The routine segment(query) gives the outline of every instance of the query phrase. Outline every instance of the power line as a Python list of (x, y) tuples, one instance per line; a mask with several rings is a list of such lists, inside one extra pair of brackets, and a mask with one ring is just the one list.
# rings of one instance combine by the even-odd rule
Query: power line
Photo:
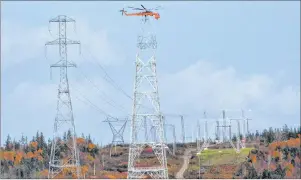
[[(115, 108), (118, 108), (123, 111), (127, 111), (126, 110), (123, 106), (119, 104), (115, 101), (113, 99), (109, 98), (109, 96), (98, 87), (92, 80), (88, 78), (86, 74), (81, 70), (79, 68), (79, 71), (86, 80), (87, 81), (91, 84), (92, 84), (94, 88), (98, 90), (98, 91), (102, 93), (102, 95), (100, 96), (102, 100), (106, 102), (108, 104)], [(106, 96), (108, 99), (110, 100), (106, 100)]]
[[(96, 105), (91, 102), (86, 96), (84, 96), (82, 92), (79, 92), (81, 91), (75, 88), (74, 89), (74, 85), (71, 89), (77, 91), (89, 104), (90, 102), (91, 107), (95, 108), (96, 109), (100, 112), (101, 112), (101, 114), (105, 115), (111, 118), (115, 119), (116, 118), (107, 113)], [(85, 103), (85, 102), (81, 100), (77, 97), (75, 96), (77, 99)]]
[[(88, 48), (85, 48), (85, 45), (82, 45), (83, 47), (89, 54), (92, 58), (91, 58), (104, 73), (105, 75), (106, 76), (102, 78), (105, 80), (109, 83), (115, 88), (123, 94), (128, 98), (131, 100), (133, 100), (133, 98), (122, 89), (109, 75), (105, 69), (97, 60), (97, 58), (95, 58), (89, 50)], [(88, 60), (82, 55), (81, 53), (81, 57), (85, 60)]]
[[(89, 53), (92, 58), (96, 63), (101, 70), (105, 73), (105, 77), (101, 77), (116, 89), (121, 92), (122, 92), (122, 94), (131, 100), (133, 100), (133, 98), (122, 89), (109, 75), (102, 65), (97, 61), (97, 57), (96, 59), (86, 47), (85, 49), (90, 52)], [(144, 106), (146, 105), (142, 105), (140, 106), (146, 109), (151, 109), (151, 108)], [(84, 56), (82, 54), (82, 58), (85, 60), (86, 60)], [(107, 79), (108, 77), (110, 80), (110, 81)]]
[[(88, 47), (83, 44), (81, 44), (83, 48), (87, 51), (92, 58), (91, 58), (104, 73), (106, 75), (103, 77), (101, 77), (116, 89), (121, 92), (124, 96), (131, 100), (134, 100), (132, 96), (131, 96), (122, 89), (110, 76), (105, 69), (99, 62), (97, 58), (93, 56), (91, 52)], [(146, 109), (152, 110), (152, 108), (148, 107), (146, 107), (146, 106), (142, 104), (143, 105), (139, 105), (142, 107)], [(81, 52), (80, 56), (84, 59), (82, 60), (88, 61), (83, 55)]]

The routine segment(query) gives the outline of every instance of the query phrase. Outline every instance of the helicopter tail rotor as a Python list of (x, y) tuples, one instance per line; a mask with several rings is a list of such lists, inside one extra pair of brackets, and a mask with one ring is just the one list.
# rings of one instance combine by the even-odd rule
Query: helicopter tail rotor
[(124, 8), (121, 10), (119, 11), (122, 12), (122, 16), (123, 16), (125, 12)]

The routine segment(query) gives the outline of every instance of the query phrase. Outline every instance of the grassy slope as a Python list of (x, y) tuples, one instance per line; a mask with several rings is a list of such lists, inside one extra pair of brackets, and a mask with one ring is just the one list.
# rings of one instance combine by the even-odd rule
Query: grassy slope
[(243, 162), (248, 155), (250, 151), (253, 148), (245, 148), (241, 150), (240, 153), (236, 153), (233, 149), (209, 149), (202, 151), (200, 155), (199, 155), (201, 162), (202, 165), (205, 166), (214, 165), (229, 164)]
[(245, 160), (252, 148), (248, 148), (242, 149), (240, 153), (236, 153), (234, 149), (230, 148), (232, 149), (209, 149), (202, 151), (200, 155), (197, 157), (190, 159), (189, 167), (185, 173), (185, 178), (198, 178), (199, 165), (199, 161), (198, 157), (199, 157), (201, 161), (200, 162), (201, 167), (205, 168), (205, 174), (202, 174), (203, 178), (232, 178), (233, 174), (234, 173), (236, 168), (240, 163), (245, 161)]

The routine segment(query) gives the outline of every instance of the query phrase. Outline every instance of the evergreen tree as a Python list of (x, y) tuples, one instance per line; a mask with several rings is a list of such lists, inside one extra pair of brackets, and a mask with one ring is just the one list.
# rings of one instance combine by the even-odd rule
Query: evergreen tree
[(244, 139), (243, 138), (242, 134), (239, 135), (240, 140)]
[(25, 140), (25, 136), (24, 138), (23, 132), (21, 138), (20, 142), (22, 149), (23, 149), (26, 143)]
[(67, 140), (70, 140), (72, 137), (72, 135), (70, 130), (69, 128), (67, 135)]
[(232, 136), (232, 141), (236, 142), (237, 140), (237, 138), (235, 134)]
[(17, 140), (14, 145), (15, 149), (16, 150), (20, 150), (21, 149), (21, 145), (19, 141), (18, 143)]
[(39, 131), (37, 131), (36, 136), (35, 138), (38, 143), (39, 143), (39, 139), (40, 135), (39, 137)]
[(31, 142), (35, 142), (36, 140), (35, 136), (33, 136)]
[(294, 128), (294, 132), (293, 132), (295, 136), (296, 139), (298, 136), (297, 137), (298, 133), (296, 128)]
[(10, 135), (8, 133), (7, 139), (5, 143), (5, 150), (8, 151), (12, 150), (11, 144), (12, 144)]
[(42, 149), (46, 149), (47, 148), (47, 144), (45, 142), (45, 138), (42, 132), (40, 134), (40, 145), (41, 143), (40, 148)]
[(255, 135), (256, 139), (259, 138), (260, 134), (259, 136), (259, 132), (260, 131), (256, 130), (256, 134)]
[(284, 134), (285, 138), (285, 140), (289, 139), (289, 129), (287, 125), (286, 124), (283, 126), (283, 130), (282, 130)]
[(16, 142), (15, 137), (12, 143), (12, 150), (15, 151), (16, 149), (15, 148)]
[(90, 133), (87, 138), (88, 142), (88, 143), (92, 143)]

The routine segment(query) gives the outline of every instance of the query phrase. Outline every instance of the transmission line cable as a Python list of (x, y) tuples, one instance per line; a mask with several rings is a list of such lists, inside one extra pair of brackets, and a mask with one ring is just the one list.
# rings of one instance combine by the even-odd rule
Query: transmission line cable
[[(83, 48), (85, 48), (92, 58), (96, 63), (99, 68), (105, 73), (105, 77), (107, 77), (108, 79), (105, 78), (104, 79), (108, 82), (114, 87), (124, 94), (126, 97), (132, 100), (134, 99), (122, 89), (109, 75), (105, 69), (96, 59), (89, 50), (87, 46), (87, 48), (83, 47), (86, 45), (82, 44)], [(74, 31), (77, 36), (78, 36), (77, 32), (75, 31)], [(82, 58), (86, 60), (83, 56), (81, 53)], [(110, 81), (110, 83), (108, 80), (109, 79)]]
[[(126, 97), (132, 100), (134, 99), (122, 89), (109, 75), (105, 69), (97, 60), (92, 54), (89, 50), (88, 48), (82, 47), (86, 49), (89, 54), (92, 58), (90, 59), (94, 60), (94, 61), (97, 65), (105, 74), (105, 75), (104, 79), (109, 83), (115, 88), (119, 91), (123, 93)], [(84, 60), (86, 60), (86, 58), (82, 55), (81, 55)], [(83, 46), (85, 46), (84, 44)]]
[[(116, 118), (107, 113), (103, 110), (93, 103), (85, 96), (83, 94), (79, 89), (75, 88), (74, 89), (74, 85), (71, 89), (77, 91), (82, 97), (83, 98), (88, 102), (91, 106), (92, 107), (96, 109), (100, 112), (102, 113), (100, 114), (106, 115), (106, 116), (111, 118), (116, 119)], [(77, 96), (76, 98), (79, 100)], [(80, 101), (84, 102), (81, 100), (80, 100)]]
[[(117, 84), (109, 75), (104, 68), (91, 53), (88, 49), (86, 48), (85, 48), (86, 50), (90, 52), (90, 53), (89, 53), (92, 58), (98, 65), (102, 70), (105, 74), (105, 76), (106, 77), (102, 77), (116, 89), (123, 93), (125, 96), (131, 100), (133, 100), (133, 98), (129, 95), (118, 85)], [(151, 109), (151, 108), (144, 106), (146, 105), (142, 105), (140, 106), (147, 109)], [(81, 55), (84, 60), (89, 61), (82, 55)], [(110, 81), (106, 78), (104, 78), (107, 77), (111, 80)]]
[[(125, 96), (131, 100), (133, 100), (133, 97), (132, 97), (121, 88), (110, 76), (105, 69), (99, 62), (97, 58), (93, 56), (91, 52), (88, 47), (83, 44), (81, 44), (84, 49), (88, 52), (91, 57), (91, 58), (104, 73), (106, 75), (103, 77), (101, 77), (116, 89), (119, 91)], [(82, 60), (88, 61), (92, 62), (91, 61), (86, 59), (83, 55), (83, 53), (80, 54), (80, 56), (84, 59)], [(143, 105), (140, 106), (143, 107), (147, 109), (152, 109)], [(77, 35), (76, 31), (75, 34)]]
[[(80, 74), (81, 72), (81, 74), (85, 79), (87, 81), (91, 84), (92, 84), (95, 89), (97, 89), (97, 91), (101, 92), (102, 95), (100, 95), (101, 99), (107, 103), (108, 104), (115, 108), (117, 108), (121, 110), (126, 112), (126, 110), (123, 106), (119, 104), (115, 101), (113, 99), (109, 98), (109, 96), (98, 87), (92, 80), (88, 78), (86, 74), (79, 68), (78, 67)], [(79, 83), (79, 82), (77, 79), (76, 81)], [(108, 98), (110, 100), (107, 100)], [(107, 96), (107, 99), (106, 98)]]

